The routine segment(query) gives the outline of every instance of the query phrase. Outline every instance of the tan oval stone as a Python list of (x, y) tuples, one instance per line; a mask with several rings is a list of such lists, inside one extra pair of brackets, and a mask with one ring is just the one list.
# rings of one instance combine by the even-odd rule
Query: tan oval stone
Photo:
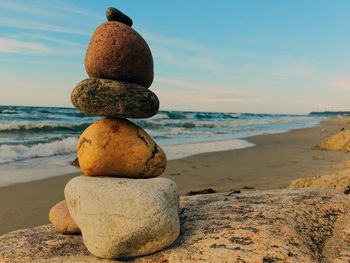
[(66, 201), (64, 200), (52, 207), (49, 213), (49, 221), (54, 225), (56, 232), (58, 232), (64, 234), (76, 234), (80, 233), (80, 229), (72, 218), (69, 212)]
[(145, 40), (134, 30), (128, 26), (122, 23), (114, 21), (110, 21), (99, 26), (94, 33), (90, 41), (85, 58), (85, 68), (90, 78), (98, 78), (111, 79), (139, 84), (145, 87), (149, 87), (152, 84), (154, 76), (153, 69), (153, 60), (151, 52)]
[(165, 153), (143, 129), (135, 124), (125, 119), (117, 119), (105, 118), (94, 123), (87, 128), (82, 134), (78, 142), (78, 156), (80, 167), (84, 174), (88, 176), (108, 176), (138, 178), (142, 178), (155, 177), (161, 175), (164, 171), (166, 167), (167, 161)]

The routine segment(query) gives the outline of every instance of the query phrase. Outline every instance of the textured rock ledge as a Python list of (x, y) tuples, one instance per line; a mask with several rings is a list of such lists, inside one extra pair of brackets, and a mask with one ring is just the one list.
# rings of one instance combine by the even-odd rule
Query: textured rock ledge
[(332, 190), (346, 194), (350, 194), (350, 170), (343, 170), (345, 171), (340, 171), (334, 174), (325, 175), (321, 176), (315, 176), (307, 178), (303, 178), (297, 179), (292, 181), (288, 187), (289, 188), (293, 189), (306, 188), (314, 190), (323, 190), (327, 189)]
[[(350, 200), (348, 196), (331, 192), (320, 192), (305, 190), (286, 190), (233, 193), (226, 193), (181, 197), (181, 235), (170, 248), (152, 255), (135, 259), (134, 262), (291, 262), (350, 262)], [(56, 234), (50, 224), (31, 229), (21, 230), (9, 233), (0, 237), (0, 262), (114, 262), (110, 260), (102, 260), (89, 255), (81, 240), (81, 236), (68, 236)]]
[(289, 184), (288, 188), (293, 189), (308, 188), (306, 189), (319, 191), (322, 190), (332, 190), (346, 194), (350, 194), (350, 161), (346, 161), (348, 162), (343, 163), (337, 167), (337, 171), (335, 173), (319, 176), (321, 175), (317, 175), (307, 178), (301, 178), (294, 180)]

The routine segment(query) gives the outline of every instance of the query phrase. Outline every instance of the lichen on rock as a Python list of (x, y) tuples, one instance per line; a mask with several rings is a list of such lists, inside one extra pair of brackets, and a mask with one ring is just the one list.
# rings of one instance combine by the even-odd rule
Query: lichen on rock
[[(350, 261), (350, 201), (348, 195), (338, 194), (333, 192), (283, 189), (284, 190), (255, 191), (236, 193), (221, 193), (181, 197), (181, 207), (180, 211), (181, 231), (179, 238), (168, 248), (155, 254), (134, 259), (133, 262), (268, 262), (306, 262), (310, 263), (327, 262), (345, 263)], [(116, 262), (93, 257), (89, 255), (82, 241), (81, 236), (69, 236), (57, 235), (51, 226), (42, 226), (36, 228), (16, 231), (0, 237), (0, 262)]]

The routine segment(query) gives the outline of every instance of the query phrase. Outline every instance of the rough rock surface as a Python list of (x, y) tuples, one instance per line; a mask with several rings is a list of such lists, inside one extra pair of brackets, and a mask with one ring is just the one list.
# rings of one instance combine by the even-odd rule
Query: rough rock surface
[(342, 151), (349, 152), (350, 150), (350, 130), (344, 130), (330, 136), (324, 140), (318, 145), (316, 147), (321, 150), (336, 151)]
[(165, 153), (142, 128), (125, 119), (111, 119), (105, 118), (94, 123), (87, 128), (82, 134), (78, 142), (78, 156), (80, 167), (84, 174), (88, 176), (110, 176), (140, 178), (157, 177), (165, 170), (167, 162)]
[[(180, 236), (171, 247), (152, 255), (135, 259), (134, 262), (244, 262), (248, 263), (275, 262), (306, 262), (310, 263), (323, 262), (350, 262), (350, 204), (348, 196), (333, 193), (304, 190), (286, 190), (244, 192), (237, 194), (224, 193), (181, 197), (181, 232)], [(0, 261), (5, 262), (116, 262), (96, 258), (88, 254), (80, 236), (65, 236), (55, 234), (51, 226), (42, 226), (36, 228), (12, 232), (0, 237)]]
[(131, 83), (119, 81), (103, 79), (86, 79), (77, 84), (77, 85), (72, 92), (71, 97), (72, 104), (81, 111), (89, 115), (113, 117), (118, 118), (147, 118), (157, 114), (159, 107), (159, 101), (156, 95), (151, 91), (139, 85)]
[(292, 181), (288, 187), (292, 189), (305, 188), (316, 190), (328, 189), (347, 194), (350, 194), (350, 162), (348, 162), (344, 165), (346, 168), (341, 169), (335, 173), (321, 176), (314, 176), (307, 178), (303, 178), (297, 179)]
[(93, 255), (103, 258), (115, 258), (147, 255), (165, 248), (175, 241), (180, 231), (179, 214), (179, 196), (177, 184), (168, 178), (135, 179), (113, 178), (104, 178), (80, 176), (69, 181), (65, 188), (65, 196), (70, 213), (81, 230), (85, 245)]
[(85, 58), (85, 68), (90, 78), (99, 78), (112, 79), (139, 84), (145, 87), (149, 87), (152, 84), (154, 76), (153, 69), (153, 60), (151, 52), (145, 40), (134, 30), (128, 26), (119, 22), (112, 21), (104, 23), (97, 28), (90, 41)]
[(56, 232), (58, 232), (64, 234), (76, 234), (80, 233), (80, 229), (79, 228), (72, 218), (69, 212), (66, 201), (64, 200), (52, 207), (49, 213), (49, 221), (54, 225)]

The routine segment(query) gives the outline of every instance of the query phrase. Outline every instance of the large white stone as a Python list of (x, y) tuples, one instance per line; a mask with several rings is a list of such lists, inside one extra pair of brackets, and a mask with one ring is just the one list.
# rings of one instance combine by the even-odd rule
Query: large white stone
[(114, 258), (140, 256), (152, 253), (163, 249), (175, 241), (179, 234), (180, 228), (178, 211), (179, 205), (179, 199), (178, 188), (174, 181), (164, 178), (138, 179), (78, 176), (69, 181), (65, 188), (65, 197), (70, 213), (82, 232), (84, 243), (92, 255), (104, 258)]

